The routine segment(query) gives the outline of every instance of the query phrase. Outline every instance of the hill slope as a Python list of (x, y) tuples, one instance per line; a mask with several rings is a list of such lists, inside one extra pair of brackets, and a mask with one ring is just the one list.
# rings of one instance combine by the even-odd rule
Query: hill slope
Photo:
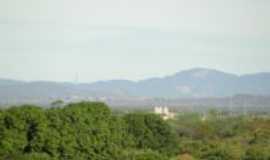
[(61, 83), (51, 82), (28, 82), (0, 79), (0, 101), (8, 100), (10, 101), (14, 101), (26, 99), (51, 99), (67, 97), (105, 97), (128, 98), (136, 96), (137, 97), (148, 97), (152, 98), (156, 97), (169, 98), (187, 98), (222, 97), (241, 94), (264, 95), (270, 95), (270, 73), (261, 73), (239, 76), (232, 74), (210, 69), (198, 68), (182, 71), (170, 76), (159, 78), (152, 78), (136, 82), (132, 81), (124, 80), (99, 81), (94, 83), (84, 84)]

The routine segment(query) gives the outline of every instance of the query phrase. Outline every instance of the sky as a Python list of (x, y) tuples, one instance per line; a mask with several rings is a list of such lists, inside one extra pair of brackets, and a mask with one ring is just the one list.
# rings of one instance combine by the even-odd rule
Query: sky
[(264, 0), (22, 0), (0, 0), (0, 78), (5, 78), (32, 81), (38, 80), (61, 81), (70, 81), (91, 82), (99, 80), (120, 79), (138, 80), (153, 77), (169, 75), (182, 70), (197, 67), (211, 68), (240, 75), (257, 72), (270, 72), (270, 0)]

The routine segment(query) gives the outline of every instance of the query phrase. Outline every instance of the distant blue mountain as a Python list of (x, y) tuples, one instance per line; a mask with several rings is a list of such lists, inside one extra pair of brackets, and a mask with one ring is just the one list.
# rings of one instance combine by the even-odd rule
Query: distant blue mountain
[(159, 78), (154, 78), (143, 80), (138, 82), (126, 81), (111, 81), (99, 82), (90, 84), (91, 88), (99, 89), (103, 91), (109, 91), (111, 92), (116, 91), (126, 93), (133, 96), (161, 97), (169, 98), (186, 97), (219, 97), (236, 95), (241, 94), (266, 95), (270, 95), (270, 73), (262, 73), (247, 75), (240, 76), (211, 69), (199, 68), (194, 69), (182, 71), (170, 76)]
[(55, 98), (71, 96), (86, 97), (131, 97), (135, 96), (140, 97), (148, 97), (152, 98), (156, 97), (169, 98), (189, 98), (218, 97), (222, 97), (242, 94), (261, 95), (270, 96), (270, 73), (261, 73), (245, 75), (240, 76), (211, 69), (199, 68), (179, 72), (173, 75), (159, 78), (154, 78), (142, 80), (137, 82), (125, 80), (120, 80), (100, 81), (93, 83), (76, 84), (68, 83), (44, 82), (28, 82), (0, 79), (0, 100), (30, 98), (34, 99), (41, 98)]

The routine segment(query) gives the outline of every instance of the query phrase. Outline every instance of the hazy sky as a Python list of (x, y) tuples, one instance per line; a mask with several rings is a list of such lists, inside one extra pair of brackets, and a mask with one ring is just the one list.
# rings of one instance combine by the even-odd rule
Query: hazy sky
[(164, 76), (185, 69), (196, 67), (202, 67), (213, 68), (229, 72), (240, 74), (256, 72), (270, 71), (270, 0), (264, 0), (0, 0), (0, 77), (25, 80), (40, 80), (73, 81), (78, 73), (80, 82), (89, 82), (97, 80), (114, 79), (125, 79), (136, 80), (154, 76)]

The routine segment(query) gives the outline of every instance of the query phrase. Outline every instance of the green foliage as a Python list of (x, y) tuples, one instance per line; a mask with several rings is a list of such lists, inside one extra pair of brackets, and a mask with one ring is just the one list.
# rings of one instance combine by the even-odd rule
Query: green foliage
[(209, 160), (242, 160), (269, 160), (270, 146), (270, 121), (269, 117), (262, 117), (252, 118), (248, 116), (224, 116), (217, 112), (211, 111), (205, 120), (200, 119), (199, 114), (193, 114), (181, 115), (175, 120), (171, 122), (178, 134), (180, 138), (179, 142), (180, 146), (180, 154), (186, 155), (184, 154), (190, 155), (196, 159)]
[(209, 145), (203, 149), (202, 156), (201, 154), (200, 159), (205, 160), (233, 160), (233, 156), (231, 154), (230, 150), (224, 146), (220, 144), (211, 144)]
[(122, 155), (118, 157), (118, 160), (169, 160), (169, 158), (162, 154), (156, 151), (151, 150), (149, 149), (145, 150), (133, 149), (128, 149), (130, 150), (125, 150), (120, 154)]
[(139, 152), (135, 154), (135, 158), (133, 159), (138, 160), (167, 160), (169, 159), (157, 152), (152, 151), (150, 150), (146, 150), (148, 151), (140, 152)]
[(133, 113), (125, 116), (124, 118), (126, 121), (128, 125), (128, 133), (132, 135), (135, 142), (136, 147), (140, 149), (150, 149), (158, 151), (161, 153), (168, 155), (173, 155), (179, 152), (178, 151), (177, 137), (175, 133), (170, 126), (166, 121), (162, 120), (160, 116), (152, 114), (138, 113)]
[(222, 116), (220, 112), (214, 111), (209, 112), (206, 119), (202, 119), (200, 114), (193, 113), (180, 115), (174, 120), (165, 121), (159, 116), (154, 114), (144, 113), (114, 114), (104, 103), (92, 102), (81, 102), (66, 105), (62, 107), (54, 107), (46, 109), (36, 106), (29, 105), (17, 106), (6, 109), (0, 110), (0, 159), (7, 160), (196, 160), (270, 160), (270, 121), (269, 117), (263, 117), (251, 118), (248, 116)]
[(13, 154), (2, 156), (0, 156), (1, 159), (4, 160), (57, 160), (53, 158), (46, 154), (40, 153), (23, 154), (20, 154), (16, 153), (18, 154)]
[(0, 137), (1, 135), (0, 144), (0, 148), (7, 153), (11, 153), (16, 150), (20, 153), (26, 153), (38, 151), (42, 149), (42, 144), (44, 141), (44, 132), (47, 126), (46, 116), (41, 108), (33, 106), (26, 105), (24, 106), (11, 108), (5, 111), (1, 116), (1, 128)]
[(2, 155), (19, 155), (28, 156), (34, 154), (33, 156), (38, 157), (35, 153), (42, 153), (47, 155), (51, 158), (66, 159), (78, 159), (79, 156), (83, 159), (105, 159), (101, 157), (109, 157), (112, 159), (117, 159), (118, 153), (124, 146), (129, 144), (123, 139), (128, 136), (125, 133), (125, 123), (117, 117), (113, 117), (108, 107), (102, 103), (96, 103), (80, 102), (82, 103), (70, 104), (63, 108), (53, 108), (48, 110), (44, 110), (38, 107), (32, 106), (13, 107), (3, 112), (1, 116), (0, 148)]
[(266, 147), (255, 145), (257, 146), (253, 146), (249, 148), (246, 152), (245, 156), (244, 156), (243, 160), (269, 160), (270, 158), (270, 146)]

